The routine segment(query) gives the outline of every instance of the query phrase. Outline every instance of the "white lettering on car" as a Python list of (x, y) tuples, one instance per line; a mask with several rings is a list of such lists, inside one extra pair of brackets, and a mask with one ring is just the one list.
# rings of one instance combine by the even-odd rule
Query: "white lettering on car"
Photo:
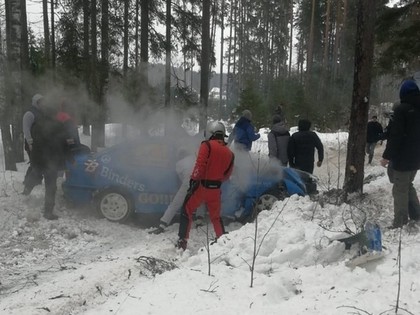
[(87, 167), (85, 167), (85, 172), (91, 173), (95, 173), (96, 170), (99, 165), (99, 163), (95, 160), (88, 160), (83, 164)]
[(138, 199), (140, 203), (145, 204), (166, 204), (164, 205), (170, 204), (174, 196), (175, 195), (170, 194), (144, 193), (140, 193)]
[(111, 168), (104, 166), (103, 165), (100, 173), (100, 177), (101, 176), (117, 183), (132, 190), (140, 191), (141, 192), (145, 190), (145, 185), (137, 182), (128, 176), (127, 175), (123, 176), (115, 172)]

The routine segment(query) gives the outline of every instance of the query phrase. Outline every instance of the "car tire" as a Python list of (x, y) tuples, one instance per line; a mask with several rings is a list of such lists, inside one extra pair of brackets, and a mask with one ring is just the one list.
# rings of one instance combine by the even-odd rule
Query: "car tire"
[(288, 195), (286, 190), (284, 186), (280, 185), (279, 185), (268, 190), (257, 199), (254, 208), (254, 214), (257, 214), (264, 210), (271, 210), (271, 209), (275, 202), (281, 200), (285, 199)]
[(115, 188), (110, 188), (100, 192), (96, 197), (96, 204), (98, 212), (104, 217), (110, 221), (115, 222), (124, 222), (132, 215), (133, 211), (133, 204), (132, 200), (127, 193), (119, 189)]

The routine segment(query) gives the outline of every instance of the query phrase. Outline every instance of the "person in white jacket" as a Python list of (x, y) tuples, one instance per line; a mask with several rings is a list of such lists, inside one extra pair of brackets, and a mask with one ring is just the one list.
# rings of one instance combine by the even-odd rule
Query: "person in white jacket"
[[(157, 228), (149, 232), (151, 234), (159, 234), (165, 231), (165, 227), (169, 226), (176, 214), (180, 212), (180, 210), (183, 205), (189, 187), (189, 183), (193, 167), (194, 167), (196, 158), (195, 154), (189, 154), (185, 148), (181, 148), (178, 153), (178, 157), (181, 159), (176, 163), (176, 171), (180, 180), (181, 180), (181, 185), (178, 190), (172, 201), (168, 206), (164, 214), (160, 219), (160, 223)], [(201, 217), (204, 212), (203, 205), (197, 211), (197, 217)]]

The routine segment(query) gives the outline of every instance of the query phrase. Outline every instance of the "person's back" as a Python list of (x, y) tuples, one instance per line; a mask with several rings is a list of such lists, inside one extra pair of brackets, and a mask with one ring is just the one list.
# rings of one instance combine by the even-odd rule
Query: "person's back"
[(321, 166), (324, 156), (324, 152), (322, 143), (318, 136), (315, 132), (309, 130), (311, 123), (307, 120), (304, 119), (300, 120), (298, 125), (299, 131), (293, 134), (290, 138), (288, 146), (288, 154), (290, 166), (305, 171), (309, 173), (313, 173), (314, 165), (314, 159), (315, 149), (317, 149), (318, 155), (318, 166)]
[(416, 94), (409, 94), (401, 96), (401, 104), (395, 107), (392, 122), (392, 127), (389, 133), (389, 135), (386, 148), (383, 154), (383, 157), (392, 161), (393, 169), (400, 171), (420, 170), (420, 97)]
[(367, 127), (367, 143), (375, 143), (382, 139), (383, 128), (381, 124), (377, 121), (377, 116), (373, 116), (371, 120), (368, 122)]
[(393, 227), (398, 228), (408, 223), (409, 219), (416, 221), (420, 221), (420, 205), (417, 193), (413, 183), (420, 165), (420, 90), (414, 80), (405, 80), (400, 89), (400, 99), (401, 103), (395, 108), (392, 123), (381, 163), (382, 166), (388, 167), (388, 173), (391, 183), (393, 183), (392, 193), (394, 201), (394, 214)]
[(273, 124), (271, 129), (268, 135), (268, 143), (269, 157), (275, 158), (279, 160), (283, 166), (287, 166), (288, 162), (288, 158), (287, 149), (290, 136), (289, 129), (279, 115), (275, 115), (273, 118)]
[(67, 139), (70, 138), (63, 124), (55, 119), (54, 114), (51, 109), (47, 109), (45, 114), (36, 122), (34, 124), (32, 128), (33, 132), (33, 144), (32, 157), (34, 166), (42, 170), (46, 170), (47, 168), (60, 169), (64, 169), (66, 156), (68, 153)]
[(231, 134), (228, 140), (229, 145), (234, 140), (235, 148), (250, 151), (252, 147), (252, 142), (260, 138), (260, 134), (255, 132), (254, 127), (251, 122), (252, 120), (252, 113), (248, 110), (244, 110), (240, 118), (235, 125)]

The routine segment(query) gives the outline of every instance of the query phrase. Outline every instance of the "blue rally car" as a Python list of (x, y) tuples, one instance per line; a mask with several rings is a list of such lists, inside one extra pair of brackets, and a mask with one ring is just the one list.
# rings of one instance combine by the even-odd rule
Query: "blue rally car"
[[(66, 199), (75, 204), (84, 204), (93, 203), (102, 215), (110, 221), (123, 222), (134, 213), (161, 217), (181, 185), (175, 169), (177, 151), (180, 145), (163, 137), (155, 137), (151, 136), (118, 144), (97, 153), (82, 152), (74, 155), (72, 161), (67, 163), (67, 169), (62, 187)], [(251, 162), (246, 166), (236, 162), (241, 160), (235, 158), (235, 167), (231, 179), (222, 185), (222, 217), (234, 220), (250, 218), (258, 211), (271, 208), (274, 202), (293, 194), (305, 195), (316, 190), (316, 182), (310, 174), (283, 167), (260, 157), (253, 157), (247, 153), (247, 160)]]

